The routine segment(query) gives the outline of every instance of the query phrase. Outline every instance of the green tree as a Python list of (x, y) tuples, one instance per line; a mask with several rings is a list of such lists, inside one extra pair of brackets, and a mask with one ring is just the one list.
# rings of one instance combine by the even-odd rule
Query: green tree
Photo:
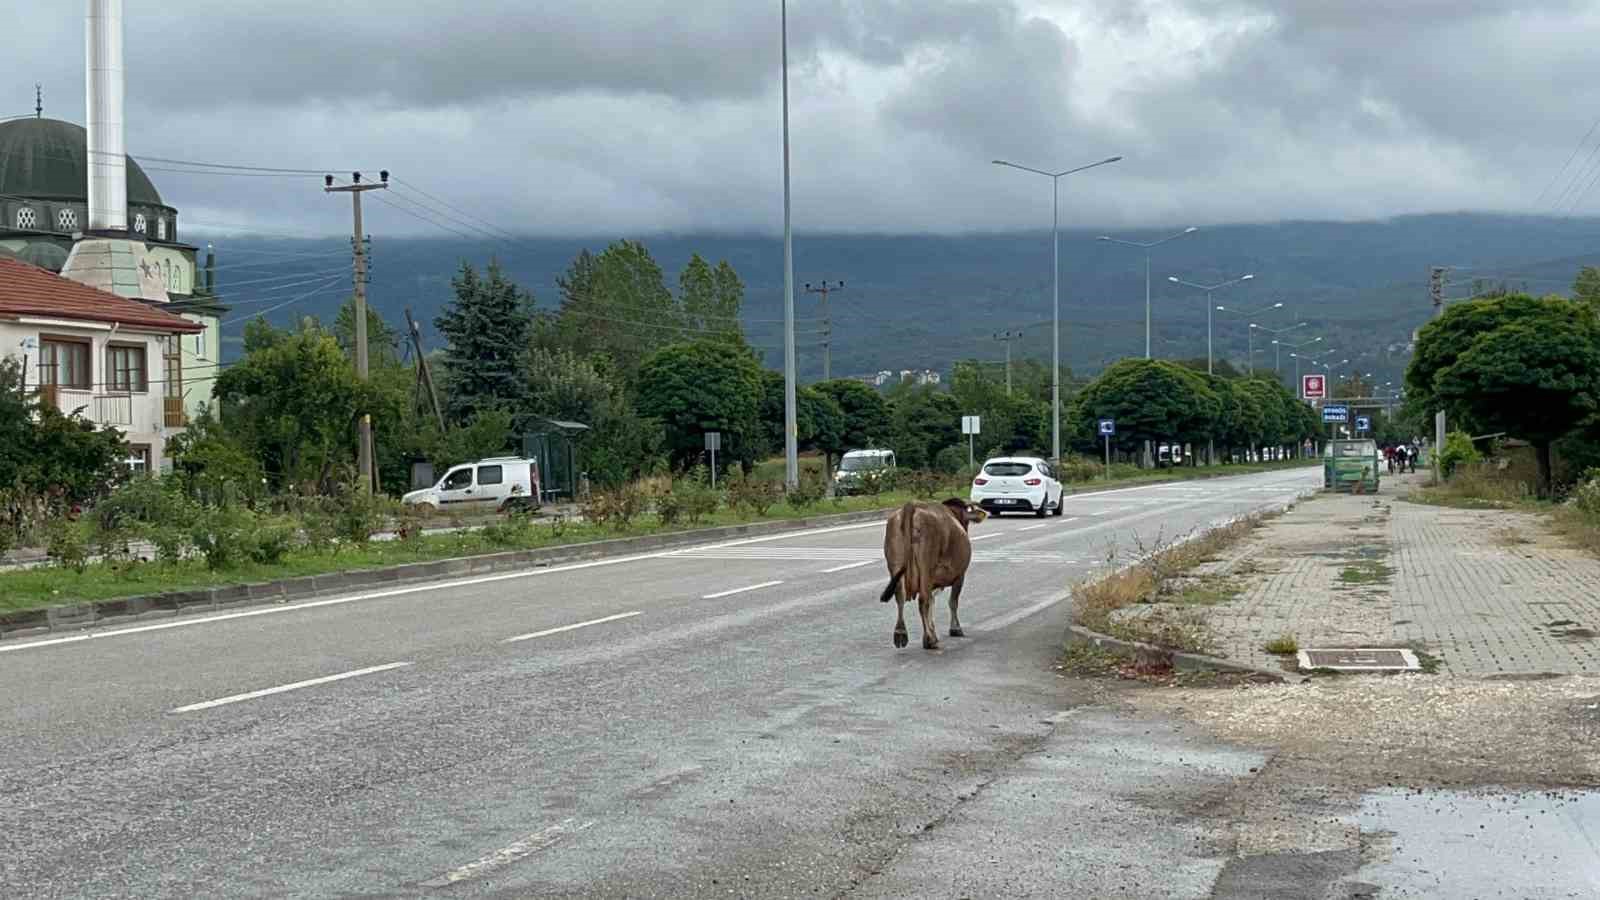
[(916, 469), (931, 468), (939, 451), (948, 447), (966, 443), (960, 432), (961, 406), (954, 396), (929, 386), (920, 386), (899, 399), (891, 406), (892, 446), (896, 453), (899, 465)]
[(1078, 406), (1085, 420), (1111, 418), (1117, 421), (1116, 446), (1124, 451), (1139, 447), (1144, 441), (1189, 443), (1206, 440), (1221, 412), (1221, 401), (1199, 375), (1177, 364), (1163, 360), (1125, 359), (1114, 364), (1086, 386), (1080, 395)]
[(292, 481), (311, 481), (325, 488), (354, 458), (354, 422), (359, 411), (373, 407), (371, 388), (357, 383), (353, 365), (333, 336), (314, 327), (296, 333), (280, 332), (271, 336), (257, 328), (252, 351), (218, 377), (214, 392), (221, 405), (223, 426), (261, 463), (269, 479), (279, 488)]
[(1575, 279), (1572, 291), (1573, 299), (1586, 303), (1592, 309), (1600, 314), (1600, 269), (1592, 266), (1585, 266), (1580, 269)]
[(738, 316), (742, 303), (743, 287), (731, 266), (725, 260), (714, 270), (699, 254), (694, 254), (686, 265), (679, 277), (679, 300), (684, 327), (702, 331), (716, 338), (743, 345), (744, 338)]
[(643, 362), (638, 375), (638, 412), (661, 422), (666, 432), (666, 446), (674, 463), (681, 465), (694, 461), (703, 450), (703, 433), (710, 431), (723, 432), (725, 452), (730, 460), (752, 463), (762, 448), (759, 417), (763, 389), (761, 369), (747, 351), (718, 341), (698, 341), (691, 343), (671, 345), (652, 354)]
[(496, 407), (513, 408), (518, 407), (525, 384), (520, 364), (531, 326), (532, 296), (505, 277), (497, 262), (491, 261), (483, 278), (466, 262), (451, 283), (456, 296), (433, 323), (448, 342), (444, 354), (447, 389), (444, 405), (452, 422), (467, 422), (477, 411)]
[(836, 445), (822, 447), (831, 474), (836, 458), (849, 450), (884, 447), (893, 434), (887, 402), (874, 389), (861, 382), (849, 379), (835, 379), (813, 385), (817, 390), (832, 399), (843, 415), (843, 429), (838, 433)]
[[(366, 308), (369, 367), (399, 364), (400, 337), (398, 333), (387, 325), (372, 306)], [(354, 359), (355, 335), (355, 323), (354, 298), (341, 305), (334, 324), (332, 331), (341, 348)]]
[[(120, 432), (111, 428), (102, 429), (78, 415), (64, 415), (49, 403), (40, 403), (36, 395), (23, 393), (23, 372), (20, 362), (10, 357), (0, 357), (0, 489), (19, 487), (31, 493), (50, 495), (67, 502), (84, 502), (102, 495), (125, 474), (128, 450)], [(0, 510), (0, 521), (5, 519), (5, 510)]]
[(1565, 301), (1535, 301), (1540, 305), (1519, 318), (1480, 335), (1433, 379), (1435, 394), (1448, 410), (1489, 431), (1503, 431), (1530, 442), (1535, 448), (1538, 461), (1540, 496), (1550, 495), (1552, 478), (1551, 443), (1573, 431), (1600, 408), (1600, 329), (1589, 307)]
[(659, 349), (684, 340), (686, 335), (678, 303), (666, 286), (662, 270), (642, 242), (625, 240), (614, 242), (598, 255), (581, 252), (558, 283), (562, 296), (554, 327), (560, 346), (585, 356), (600, 354), (608, 356), (624, 379), (631, 379), (643, 359)]

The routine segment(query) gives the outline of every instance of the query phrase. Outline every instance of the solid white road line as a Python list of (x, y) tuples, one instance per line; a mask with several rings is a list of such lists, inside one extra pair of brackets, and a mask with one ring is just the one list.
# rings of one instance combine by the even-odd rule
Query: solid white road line
[(982, 621), (976, 624), (974, 628), (991, 631), (997, 631), (1049, 608), (1067, 599), (1068, 595), (1061, 595), (1034, 604), (1030, 606)]
[(775, 586), (785, 583), (780, 580), (775, 580), (733, 589), (716, 593), (705, 595), (700, 599), (706, 600), (717, 599), (763, 588)]
[(823, 570), (823, 574), (830, 574), (861, 567), (872, 564), (880, 560), (874, 558), (835, 567)]
[(1016, 530), (1021, 531), (1030, 531), (1048, 527), (1049, 525), (1055, 523), (1042, 523), (1023, 527)]
[(632, 611), (625, 613), (617, 614), (591, 620), (548, 629), (504, 639), (503, 643), (518, 642), (546, 636), (604, 623), (642, 615), (642, 611)]
[(153, 624), (84, 632), (68, 636), (16, 643), (0, 642), (0, 653), (24, 650), (119, 636), (187, 627), (230, 620), (278, 614), (322, 607), (450, 589), (456, 589), (483, 584), (670, 557), (690, 550), (729, 547), (881, 526), (880, 520), (863, 523), (791, 532), (681, 549), (609, 558), (565, 565), (454, 580), (439, 581), (399, 588), (208, 616), (187, 617)]
[(430, 880), (422, 882), (420, 886), (432, 888), (444, 887), (469, 879), (482, 876), (555, 844), (567, 835), (584, 831), (594, 825), (594, 820), (574, 825), (575, 819), (569, 819), (530, 835), (476, 861)]
[(412, 662), (398, 662), (355, 670), (230, 696), (180, 707), (173, 709), (173, 713), (187, 713), (258, 698), (375, 673), (386, 671), (412, 665)]
[[(1001, 536), (1001, 533), (993, 532), (971, 537), (969, 541), (974, 542), (991, 538)], [(1022, 531), (1026, 529), (1018, 529)]]

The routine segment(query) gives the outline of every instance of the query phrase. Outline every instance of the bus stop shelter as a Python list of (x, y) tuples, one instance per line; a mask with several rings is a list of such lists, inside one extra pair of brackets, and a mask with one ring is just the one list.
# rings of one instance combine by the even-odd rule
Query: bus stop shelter
[(543, 502), (556, 502), (563, 499), (575, 499), (578, 489), (577, 444), (582, 435), (590, 430), (590, 426), (578, 422), (550, 419), (536, 419), (530, 429), (523, 436), (523, 456), (539, 461)]

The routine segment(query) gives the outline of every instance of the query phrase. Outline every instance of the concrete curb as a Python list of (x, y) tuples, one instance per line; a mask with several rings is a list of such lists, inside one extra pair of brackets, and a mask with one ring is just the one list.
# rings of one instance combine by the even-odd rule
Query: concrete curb
[(1172, 650), (1155, 645), (1111, 637), (1078, 625), (1070, 625), (1066, 642), (1070, 645), (1086, 645), (1101, 649), (1110, 649), (1143, 659), (1169, 662), (1175, 669), (1187, 671), (1201, 671), (1212, 670), (1260, 676), (1278, 683), (1302, 683), (1309, 680), (1308, 676), (1256, 667), (1205, 655)]
[(398, 565), (382, 568), (297, 577), (262, 583), (233, 585), (58, 605), (0, 614), (0, 640), (189, 614), (222, 611), (257, 605), (278, 604), (344, 594), (367, 588), (423, 583), (459, 577), (547, 567), (563, 563), (619, 557), (671, 548), (887, 519), (896, 507), (875, 510), (700, 529)]

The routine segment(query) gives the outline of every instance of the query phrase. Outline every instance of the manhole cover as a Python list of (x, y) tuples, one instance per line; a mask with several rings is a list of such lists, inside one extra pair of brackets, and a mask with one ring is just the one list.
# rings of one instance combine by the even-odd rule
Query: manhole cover
[(1350, 649), (1307, 649), (1298, 651), (1298, 667), (1303, 670), (1322, 668), (1340, 671), (1411, 671), (1420, 670), (1420, 664), (1415, 654), (1411, 650), (1386, 648), (1354, 648)]

